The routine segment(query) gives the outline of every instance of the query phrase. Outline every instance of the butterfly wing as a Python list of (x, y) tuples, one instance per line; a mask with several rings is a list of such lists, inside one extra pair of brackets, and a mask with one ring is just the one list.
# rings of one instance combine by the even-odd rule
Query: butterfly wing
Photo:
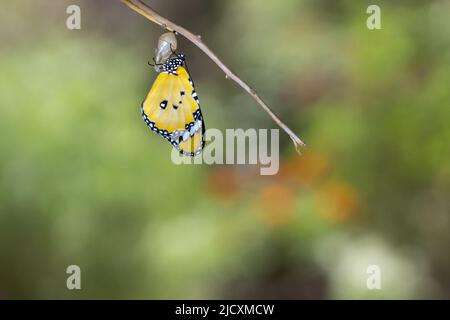
[(142, 116), (147, 125), (155, 132), (167, 139), (180, 153), (191, 156), (199, 154), (203, 148), (205, 143), (204, 135), (205, 129), (198, 98), (188, 72), (184, 67), (179, 66), (174, 73), (160, 73), (154, 83), (142, 105)]

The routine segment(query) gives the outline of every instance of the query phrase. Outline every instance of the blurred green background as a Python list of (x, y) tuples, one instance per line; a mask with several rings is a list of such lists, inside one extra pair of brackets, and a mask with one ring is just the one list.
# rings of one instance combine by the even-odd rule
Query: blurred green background
[[(370, 31), (366, 26), (367, 6), (374, 1), (252, 0), (205, 1), (195, 0), (147, 0), (164, 16), (198, 34), (231, 69), (252, 85), (282, 119), (309, 144), (302, 157), (297, 156), (289, 138), (280, 130), (280, 172), (274, 176), (260, 176), (257, 166), (205, 165), (174, 165), (170, 160), (171, 146), (148, 130), (140, 116), (140, 104), (156, 76), (146, 62), (152, 58), (157, 38), (164, 31), (117, 1), (3, 1), (0, 17), (0, 299), (35, 298), (191, 299), (202, 298), (379, 299), (450, 298), (450, 125), (450, 1), (375, 1), (381, 8), (382, 29)], [(207, 128), (275, 128), (273, 122), (245, 92), (231, 81), (197, 48), (179, 36), (179, 51), (186, 53), (200, 99)], [(81, 30), (66, 29), (66, 7), (72, 3), (81, 6)], [(80, 265), (82, 290), (66, 289), (67, 265)], [(375, 264), (382, 270), (382, 290), (368, 290), (366, 268)]]

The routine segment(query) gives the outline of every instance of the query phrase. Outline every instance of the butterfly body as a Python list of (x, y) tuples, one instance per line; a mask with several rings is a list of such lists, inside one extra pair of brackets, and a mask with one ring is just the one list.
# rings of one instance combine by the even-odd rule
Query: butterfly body
[(205, 144), (205, 137), (204, 139), (205, 128), (202, 114), (200, 108), (199, 100), (192, 81), (186, 68), (184, 55), (178, 53), (175, 57), (168, 59), (166, 63), (158, 65), (160, 72), (147, 96), (142, 104), (141, 110), (144, 121), (151, 130), (160, 135), (171, 143), (180, 153), (190, 156), (195, 156), (201, 152)]

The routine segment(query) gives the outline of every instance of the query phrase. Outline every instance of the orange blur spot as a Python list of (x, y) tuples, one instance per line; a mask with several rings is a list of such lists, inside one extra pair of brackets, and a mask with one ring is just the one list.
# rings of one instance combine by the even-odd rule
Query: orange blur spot
[(233, 197), (238, 193), (239, 189), (239, 180), (236, 172), (231, 168), (224, 167), (220, 167), (211, 171), (208, 177), (207, 186), (207, 191), (222, 199), (227, 200)]
[(321, 179), (325, 176), (330, 172), (331, 166), (328, 159), (325, 155), (318, 153), (308, 152), (301, 156), (295, 156), (282, 164), (280, 170), (280, 177), (297, 184), (310, 185), (316, 182)]
[(287, 224), (294, 218), (296, 197), (294, 192), (290, 188), (283, 184), (278, 182), (274, 182), (262, 188), (258, 197), (257, 209), (264, 223), (273, 226), (279, 226)]
[(342, 183), (332, 183), (327, 185), (319, 192), (316, 204), (319, 212), (326, 220), (333, 222), (343, 222), (348, 220), (358, 214), (360, 206), (360, 203), (355, 189), (349, 185)]

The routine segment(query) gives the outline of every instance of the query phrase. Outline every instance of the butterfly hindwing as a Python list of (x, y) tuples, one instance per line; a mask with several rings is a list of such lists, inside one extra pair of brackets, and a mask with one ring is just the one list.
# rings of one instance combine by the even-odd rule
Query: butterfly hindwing
[(200, 153), (205, 143), (204, 135), (205, 129), (198, 98), (188, 72), (183, 66), (184, 56), (179, 66), (172, 61), (181, 59), (177, 58), (171, 59), (163, 66), (163, 70), (157, 77), (150, 91), (142, 104), (142, 113), (144, 120), (151, 129), (165, 138), (178, 150), (185, 155), (193, 156)]

